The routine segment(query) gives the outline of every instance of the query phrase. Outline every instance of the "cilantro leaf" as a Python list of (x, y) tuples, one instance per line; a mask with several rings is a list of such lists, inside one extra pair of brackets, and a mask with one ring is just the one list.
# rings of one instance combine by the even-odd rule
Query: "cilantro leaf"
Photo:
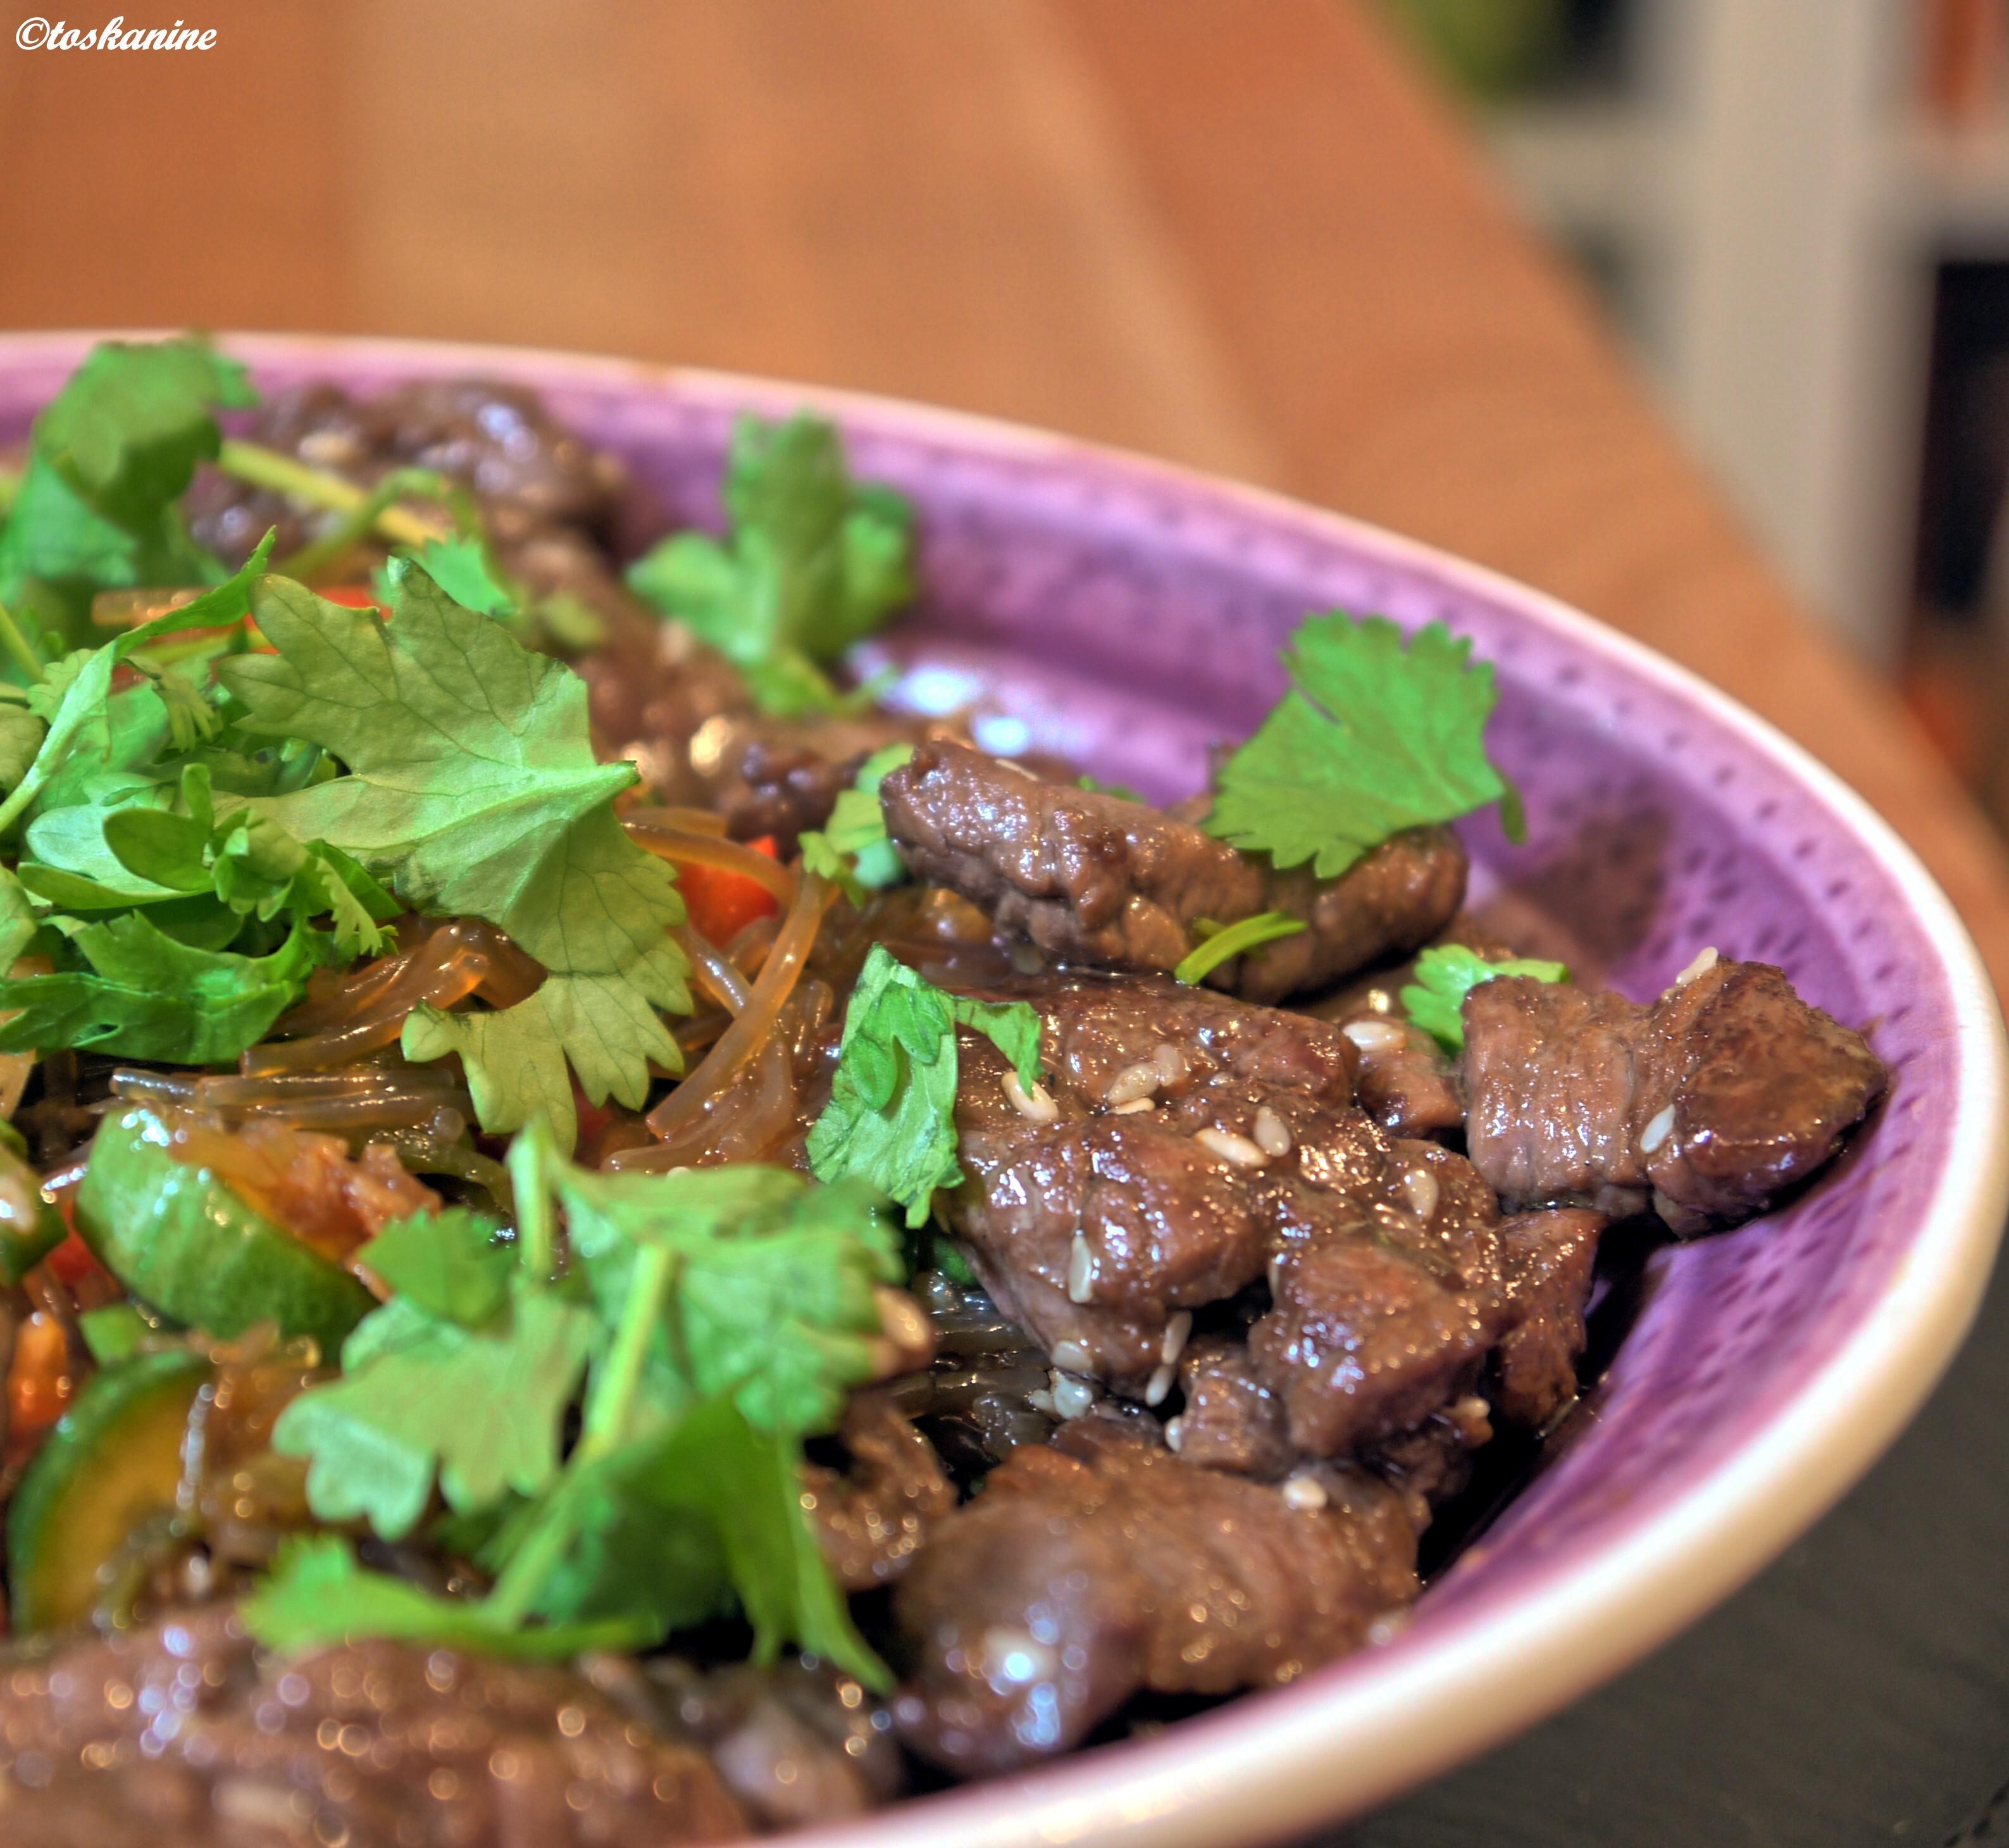
[(842, 884), (855, 903), (861, 903), (866, 889), (881, 889), (899, 883), (907, 877), (905, 864), (888, 835), (878, 793), (884, 777), (911, 759), (916, 749), (911, 743), (895, 743), (870, 755), (850, 787), (838, 794), (825, 830), (804, 832), (799, 842), (806, 870)]
[(805, 413), (777, 424), (742, 416), (735, 427), (725, 490), (729, 530), (724, 541), (689, 531), (671, 536), (629, 569), (628, 583), (661, 614), (680, 620), (746, 672), (749, 688), (762, 709), (782, 715), (827, 708), (842, 700), (821, 671), (854, 642), (875, 631), (913, 595), (910, 507), (888, 490), (852, 484), (837, 432), (827, 420)]
[(88, 967), (0, 981), (0, 1008), (18, 1010), (0, 1028), (0, 1051), (73, 1048), (133, 1059), (204, 1066), (228, 1062), (259, 1041), (302, 991), (306, 975), (319, 963), (324, 938), (298, 926), (278, 951), (261, 958), (191, 946), (165, 934), (144, 914), (135, 911), (102, 923), (72, 927), (69, 942)]
[(549, 972), (533, 1001), (590, 1100), (640, 1105), (649, 1088), (650, 1062), (680, 1070), (681, 1055), (657, 1010), (689, 1011), (688, 964), (668, 932), (686, 914), (668, 867), (629, 839), (610, 800), (637, 779), (632, 764), (596, 763), (588, 732), (584, 683), (559, 662), (523, 649), (498, 623), (455, 605), (415, 564), (393, 562), (394, 620), (330, 603), (284, 580), (264, 580), (253, 597), (257, 620), (279, 652), (230, 659), (218, 672), (249, 713), (239, 726), (250, 733), (306, 738), (340, 758), (349, 774), (254, 804), (301, 839), (325, 841), (381, 876), (407, 905), (438, 914), (479, 916), (495, 924)]
[(1559, 962), (1512, 957), (1490, 962), (1466, 946), (1453, 944), (1427, 948), (1418, 957), (1415, 967), (1416, 982), (1403, 986), (1399, 995), (1409, 1020), (1430, 1033), (1448, 1051), (1455, 1053), (1463, 1048), (1462, 1004), (1471, 988), (1501, 976), (1530, 977), (1548, 984), (1568, 981), (1568, 967)]
[(1510, 838), (1524, 832), (1518, 797), (1484, 754), (1483, 732), (1497, 697), (1490, 664), (1470, 664), (1471, 643), (1433, 622), (1408, 643), (1392, 622), (1335, 612), (1307, 618), (1283, 653), (1292, 687), (1222, 769), (1206, 829), (1245, 851), (1268, 853), (1280, 868), (1313, 861), (1317, 878), (1335, 878), (1368, 850), (1405, 828), (1450, 820), (1497, 800)]
[(33, 763), (0, 807), (0, 833), (24, 814), (73, 757), (89, 750), (106, 757), (117, 741), (113, 725), (112, 682), (115, 668), (154, 639), (186, 630), (235, 622), (250, 612), (250, 586), (264, 571), (273, 541), (269, 532), (239, 572), (188, 605), (127, 631), (102, 647), (72, 656), (51, 672), (48, 683), (30, 696), (48, 722), (48, 729)]
[(362, 1568), (348, 1539), (333, 1534), (292, 1538), (282, 1546), (274, 1570), (239, 1606), (249, 1633), (265, 1648), (289, 1655), (365, 1637), (384, 1637), (466, 1648), (523, 1659), (564, 1659), (590, 1649), (631, 1649), (653, 1642), (647, 1623), (625, 1616), (582, 1623), (523, 1627), (498, 1620), (481, 1602), (436, 1596), (407, 1580)]
[(718, 1527), (733, 1584), (756, 1637), (753, 1660), (773, 1662), (785, 1640), (830, 1660), (877, 1692), (891, 1692), (891, 1677), (856, 1630), (803, 1509), (799, 1450), (795, 1442), (760, 1428), (728, 1401), (715, 1401), (695, 1409), (666, 1442), (655, 1483), (664, 1498), (708, 1515)]
[(951, 996), (874, 945), (849, 1002), (830, 1101), (812, 1129), (806, 1144), (813, 1172), (826, 1183), (856, 1176), (904, 1206), (910, 1227), (926, 1222), (934, 1193), (960, 1181), (954, 1116), (958, 1077), (955, 1027), (959, 1023), (984, 1034), (1004, 1052), (1029, 1089), (1036, 1080), (1041, 1022), (1026, 1003), (989, 1004)]
[(90, 593), (100, 587), (214, 583), (225, 575), (222, 566), (189, 537), (177, 504), (198, 462), (216, 456), (221, 440), (213, 410), (255, 403), (242, 367), (197, 340), (175, 340), (144, 345), (107, 342), (94, 348), (35, 422), (27, 470), (0, 540), (0, 598), (12, 602), (32, 581), (55, 587), (55, 609), (64, 628), (81, 640)]
[(547, 1120), (563, 1146), (569, 1148), (576, 1137), (576, 1114), (572, 1089), (559, 1031), (544, 1009), (541, 990), (507, 1010), (445, 1013), (423, 1002), (406, 1017), (400, 1042), (406, 1058), (420, 1063), (456, 1054), (461, 1058), (478, 1120), (491, 1133), (519, 1130), (540, 1116)]
[(126, 529), (136, 530), (186, 490), (197, 462), (215, 458), (221, 438), (211, 413), (217, 406), (246, 407), (257, 403), (243, 366), (197, 341), (182, 339), (139, 346), (114, 342), (94, 347), (37, 420), (34, 448), (97, 513)]
[(471, 1332), (399, 1295), (365, 1318), (344, 1345), (342, 1378), (310, 1388), (288, 1404), (273, 1430), (275, 1450), (309, 1460), (307, 1500), (317, 1518), (336, 1523), (366, 1518), (381, 1537), (395, 1540), (411, 1531), (427, 1505), (435, 1475), (448, 1506), (463, 1511), (492, 1506), (508, 1490), (533, 1495), (548, 1487), (558, 1472), (561, 1419), (583, 1373), (593, 1336), (591, 1315), (542, 1290), (519, 1290), (506, 1327)]
[(830, 1428), (841, 1413), (845, 1391), (870, 1375), (872, 1342), (880, 1326), (873, 1286), (901, 1275), (893, 1238), (870, 1190), (855, 1184), (814, 1188), (789, 1170), (745, 1164), (660, 1176), (598, 1173), (567, 1168), (555, 1178), (576, 1254), (584, 1264), (606, 1313), (625, 1295), (638, 1250), (665, 1247), (678, 1256), (677, 1277), (659, 1358), (674, 1355), (680, 1379), (666, 1385), (662, 1410), (675, 1413), (692, 1398), (728, 1399), (760, 1429), (810, 1432)]
[(0, 866), (0, 975), (11, 970), (16, 959), (23, 954), (41, 925), (26, 889), (15, 876)]
[(495, 1242), (499, 1222), (463, 1207), (451, 1206), (435, 1213), (415, 1213), (389, 1222), (356, 1254), (354, 1261), (427, 1315), (471, 1329), (481, 1328), (497, 1318), (509, 1298), (509, 1279), (517, 1265), (513, 1248)]

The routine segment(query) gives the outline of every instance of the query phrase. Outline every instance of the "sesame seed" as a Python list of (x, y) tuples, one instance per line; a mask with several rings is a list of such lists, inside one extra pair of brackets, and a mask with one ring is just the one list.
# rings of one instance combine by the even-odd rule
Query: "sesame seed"
[(1673, 1130), (1675, 1114), (1674, 1104), (1670, 1103), (1656, 1113), (1648, 1123), (1641, 1137), (1639, 1146), (1641, 1154), (1649, 1156), (1655, 1153), (1668, 1139)]
[(1427, 1221), (1435, 1214), (1440, 1202), (1440, 1188), (1436, 1176), (1426, 1168), (1417, 1167), (1405, 1170), (1402, 1179), (1403, 1191), (1413, 1211), (1420, 1219)]
[(1161, 1362), (1168, 1366), (1176, 1363), (1190, 1335), (1193, 1319), (1191, 1311), (1182, 1310), (1170, 1317), (1162, 1341), (1160, 1352)]
[(1183, 1055), (1177, 1046), (1169, 1042), (1161, 1042), (1153, 1050), (1151, 1062), (1163, 1085), (1175, 1084), (1185, 1074), (1186, 1066)]
[(1327, 1506), (1329, 1499), (1326, 1488), (1309, 1473), (1300, 1472), (1288, 1477), (1282, 1487), (1282, 1498), (1288, 1506), (1299, 1512), (1313, 1512), (1321, 1510)]
[(1156, 1108), (1155, 1099), (1146, 1096), (1113, 1106), (1109, 1113), (1112, 1115), (1126, 1116), (1151, 1112)]
[(1078, 1229), (1072, 1237), (1067, 1280), (1067, 1293), (1070, 1300), (1078, 1304), (1088, 1303), (1092, 1297), (1095, 1271), (1094, 1257), (1084, 1234)]
[(1383, 1020), (1353, 1020), (1344, 1023), (1340, 1030), (1360, 1050), (1368, 1052), (1391, 1051), (1400, 1047), (1405, 1038), (1400, 1027)]
[(1164, 1433), (1167, 1449), (1178, 1454), (1182, 1447), (1184, 1433), (1182, 1417), (1176, 1417), (1166, 1422)]
[(1154, 1062), (1143, 1060), (1121, 1068), (1111, 1080), (1104, 1093), (1104, 1102), (1113, 1108), (1151, 1095), (1164, 1080)]
[(1147, 1383), (1145, 1393), (1145, 1402), (1147, 1406), (1154, 1406), (1162, 1403), (1168, 1395), (1174, 1379), (1174, 1370), (1171, 1366), (1161, 1364), (1153, 1371)]
[(1220, 1158), (1237, 1166), (1249, 1168), (1263, 1165), (1267, 1158), (1262, 1148), (1256, 1143), (1238, 1133), (1208, 1127), (1196, 1133), (1194, 1140)]
[(1267, 1104), (1258, 1109), (1253, 1127), (1253, 1138), (1262, 1150), (1274, 1157), (1288, 1154), (1293, 1144), (1290, 1132), (1279, 1115)]
[(1670, 995), (1678, 991), (1715, 967), (1719, 959), (1719, 952), (1713, 945), (1703, 949), (1675, 977), (1665, 993)]
[(1092, 1385), (1058, 1371), (1051, 1374), (1051, 1397), (1056, 1413), (1065, 1421), (1079, 1417), (1092, 1409), (1097, 1396)]
[(1035, 1082), (1029, 1092), (1021, 1082), (1016, 1070), (1007, 1070), (1001, 1081), (1006, 1098), (1019, 1113), (1029, 1120), (1043, 1123), (1054, 1122), (1059, 1115), (1058, 1104), (1042, 1084)]
[(1056, 1364), (1071, 1372), (1081, 1374), (1090, 1374), (1097, 1371), (1093, 1353), (1084, 1343), (1069, 1339), (1056, 1342), (1051, 1351), (1051, 1357)]

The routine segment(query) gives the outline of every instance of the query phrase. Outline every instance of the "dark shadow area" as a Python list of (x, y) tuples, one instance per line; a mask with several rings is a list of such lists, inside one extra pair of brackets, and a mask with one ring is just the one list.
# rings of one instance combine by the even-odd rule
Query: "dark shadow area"
[(1999, 1269), (1973, 1335), (1926, 1410), (1894, 1449), (1840, 1507), (1744, 1591), (1635, 1669), (1541, 1726), (1352, 1826), (1316, 1838), (1310, 1848), (1595, 1848), (1648, 1843), (1657, 1848), (1844, 1848), (1897, 1841), (1960, 1848), (2004, 1837), (2004, 1791), (2009, 1781), (2009, 1274)]

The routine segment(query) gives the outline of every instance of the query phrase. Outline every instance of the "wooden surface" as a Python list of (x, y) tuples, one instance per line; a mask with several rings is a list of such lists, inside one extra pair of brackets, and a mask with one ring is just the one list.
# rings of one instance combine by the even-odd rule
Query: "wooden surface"
[[(1516, 222), (1451, 115), (1359, 12), (1336, 0), (216, 0), (217, 49), (181, 55), (0, 54), (0, 326), (173, 325), (374, 332), (568, 346), (841, 382), (1022, 418), (1263, 482), (1447, 545), (1559, 594), (1702, 670), (1811, 747), (1891, 817), (1961, 904), (2000, 984), (2009, 984), (2009, 880), (2000, 848), (1878, 685), (1818, 638), (1665, 431), (1573, 282)], [(1357, 1847), (1988, 1839), (2009, 1719), (2009, 1495), (2000, 1434), (2009, 1417), (2009, 1284), (1998, 1284), (1982, 1336), (1918, 1427), (1862, 1490), (1759, 1583), (1625, 1680), (1525, 1739), (1398, 1804), (1344, 1838)]]
[(1263, 482), (1442, 544), (1554, 591), (1699, 669), (1810, 745), (1897, 823), (1961, 904), (2000, 981), (2009, 982), (2009, 876), (1993, 839), (1881, 689), (1819, 640), (1650, 409), (1575, 284), (1517, 222), (1451, 117), (1360, 11), (1329, 0), (616, 0), (566, 7), (537, 0), (218, 0), (209, 53), (0, 53), (0, 325), (172, 325), (382, 332), (552, 344), (728, 366), (889, 391), (1042, 423)]

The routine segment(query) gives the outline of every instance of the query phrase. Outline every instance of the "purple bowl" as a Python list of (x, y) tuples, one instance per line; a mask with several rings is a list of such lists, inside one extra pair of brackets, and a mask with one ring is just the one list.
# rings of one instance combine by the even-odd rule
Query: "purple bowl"
[[(716, 523), (721, 463), (733, 412), (818, 406), (842, 421), (857, 470), (906, 491), (920, 510), (926, 594), (919, 612), (881, 646), (909, 705), (980, 705), (981, 736), (998, 749), (1046, 746), (1161, 796), (1197, 786), (1210, 741), (1249, 730), (1281, 686), (1276, 648), (1306, 612), (1337, 605), (1416, 625), (1440, 618), (1497, 665), (1502, 690), (1493, 746), (1527, 797), (1532, 838), (1510, 846), (1490, 820), (1469, 826), (1476, 899), (1512, 904), (1637, 997), (1655, 993), (1703, 946), (1780, 964), (1809, 998), (1866, 1030), (1894, 1075), (1893, 1094), (1837, 1166), (1782, 1212), (1651, 1260), (1646, 1303), (1576, 1435), (1431, 1588), (1394, 1638), (1283, 1690), (1245, 1697), (1144, 1743), (1097, 1748), (1040, 1772), (915, 1800), (863, 1825), (797, 1837), (808, 1848), (1256, 1843), (1359, 1810), (1529, 1723), (1651, 1648), (1760, 1568), (1858, 1477), (1918, 1407), (1972, 1318), (2009, 1201), (2003, 1027), (1994, 995), (1965, 931), (1912, 853), (1855, 794), (1761, 720), (1664, 659), (1538, 593), (1415, 544), (1287, 501), (1053, 437), (912, 406), (771, 383), (555, 355), (413, 343), (250, 336), (227, 341), (268, 386), (323, 376), (364, 392), (416, 374), (480, 372), (528, 382), (583, 435), (619, 452), (672, 518)], [(0, 339), (0, 442), (16, 438), (90, 342), (70, 334)]]

